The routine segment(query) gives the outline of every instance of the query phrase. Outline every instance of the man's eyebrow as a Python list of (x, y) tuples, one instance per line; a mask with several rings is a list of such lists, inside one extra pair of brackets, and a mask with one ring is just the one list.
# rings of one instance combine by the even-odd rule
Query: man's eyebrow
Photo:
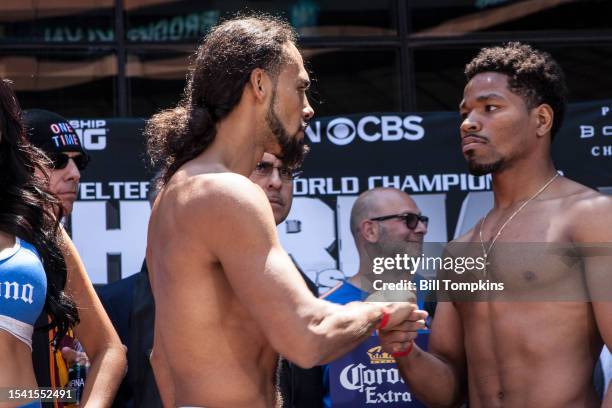
[[(506, 99), (503, 95), (496, 93), (492, 92), (494, 93), (491, 93), (480, 95), (476, 97), (476, 102), (481, 102), (489, 100), (506, 100)], [(466, 100), (462, 100), (460, 104), (459, 105), (459, 109), (460, 109), (464, 108), (466, 104)]]
[(476, 99), (476, 101), (480, 102), (485, 100), (494, 99), (503, 100), (507, 99), (502, 95), (497, 93), (487, 93), (489, 94), (479, 95)]

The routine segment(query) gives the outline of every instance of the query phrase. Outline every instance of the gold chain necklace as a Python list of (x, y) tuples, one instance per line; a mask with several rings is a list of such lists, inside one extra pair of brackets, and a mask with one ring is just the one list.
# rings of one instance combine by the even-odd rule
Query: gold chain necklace
[(485, 263), (484, 274), (486, 277), (487, 273), (488, 257), (496, 241), (501, 234), (504, 229), (519, 212), (530, 202), (543, 192), (559, 175), (559, 173), (555, 173), (555, 175), (549, 180), (532, 196), (527, 200), (512, 214), (508, 218), (500, 228), (492, 240), (487, 250), (485, 246), (482, 233), (486, 219), (487, 219), (488, 213), (485, 216), (480, 224), (479, 233), (480, 242), (481, 244)]

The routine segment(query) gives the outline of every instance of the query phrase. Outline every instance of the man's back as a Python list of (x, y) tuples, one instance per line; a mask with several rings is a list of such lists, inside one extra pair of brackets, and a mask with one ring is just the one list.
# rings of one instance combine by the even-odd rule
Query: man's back
[[(238, 300), (219, 262), (206, 245), (206, 240), (222, 234), (223, 219), (204, 217), (194, 218), (189, 209), (195, 202), (205, 214), (208, 203), (218, 199), (214, 194), (219, 184), (232, 183), (232, 179), (242, 177), (237, 175), (221, 174), (188, 175), (183, 171), (174, 177), (161, 195), (152, 213), (149, 233), (148, 264), (150, 269), (153, 292), (156, 300), (155, 353), (159, 346), (169, 357), (166, 361), (173, 378), (182, 378), (174, 384), (177, 405), (194, 404), (214, 406), (221, 403), (236, 406), (256, 406), (262, 395), (266, 395), (267, 405), (271, 405), (270, 397), (275, 395), (266, 380), (273, 376), (278, 356), (267, 343), (263, 334), (244, 307)], [(259, 373), (256, 377), (263, 381), (253, 381), (253, 373)]]

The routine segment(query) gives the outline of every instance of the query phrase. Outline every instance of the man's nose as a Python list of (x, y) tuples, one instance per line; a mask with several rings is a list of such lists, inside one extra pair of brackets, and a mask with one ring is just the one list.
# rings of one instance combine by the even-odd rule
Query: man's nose
[(80, 172), (75, 163), (73, 159), (69, 159), (66, 168), (66, 174), (65, 179), (70, 180), (74, 180), (77, 182), (81, 181), (80, 180)]
[(481, 122), (471, 115), (467, 115), (463, 121), (462, 122), (460, 128), (462, 132), (467, 133), (473, 133), (477, 132), (481, 130)]
[(314, 115), (314, 110), (310, 104), (307, 97), (306, 99), (305, 97), (305, 105), (303, 109), (303, 120), (307, 122), (311, 120)]
[(421, 233), (424, 235), (427, 233), (428, 229), (427, 225), (423, 222), (424, 221), (419, 220), (416, 227), (414, 231), (417, 233)]
[(280, 176), (280, 172), (278, 168), (274, 168), (271, 173), (268, 177), (267, 184), (268, 188), (277, 190), (281, 188), (283, 180), (282, 180)]

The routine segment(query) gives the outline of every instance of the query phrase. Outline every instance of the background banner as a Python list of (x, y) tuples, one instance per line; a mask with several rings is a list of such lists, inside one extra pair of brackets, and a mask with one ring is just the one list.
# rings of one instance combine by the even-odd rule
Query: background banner
[[(304, 164), (304, 176), (294, 182), (294, 203), (287, 220), (278, 227), (281, 242), (306, 274), (320, 287), (321, 293), (357, 271), (358, 259), (349, 228), (350, 209), (358, 194), (370, 188), (384, 186), (400, 188), (413, 196), (423, 213), (430, 217), (429, 231), (425, 238), (429, 242), (445, 242), (466, 232), (492, 205), (491, 180), (489, 176), (476, 177), (469, 174), (460, 150), (459, 115), (455, 112), (430, 112), (426, 113), (371, 113), (313, 119), (306, 136), (311, 150)], [(71, 221), (72, 235), (94, 284), (105, 284), (138, 272), (145, 255), (147, 222), (150, 212), (147, 197), (151, 170), (146, 168), (143, 133), (144, 119), (75, 119), (70, 121), (92, 158), (90, 166), (83, 172), (78, 200), (75, 204)], [(553, 144), (553, 156), (558, 169), (568, 177), (605, 193), (612, 194), (612, 99), (569, 105), (564, 124)]]

